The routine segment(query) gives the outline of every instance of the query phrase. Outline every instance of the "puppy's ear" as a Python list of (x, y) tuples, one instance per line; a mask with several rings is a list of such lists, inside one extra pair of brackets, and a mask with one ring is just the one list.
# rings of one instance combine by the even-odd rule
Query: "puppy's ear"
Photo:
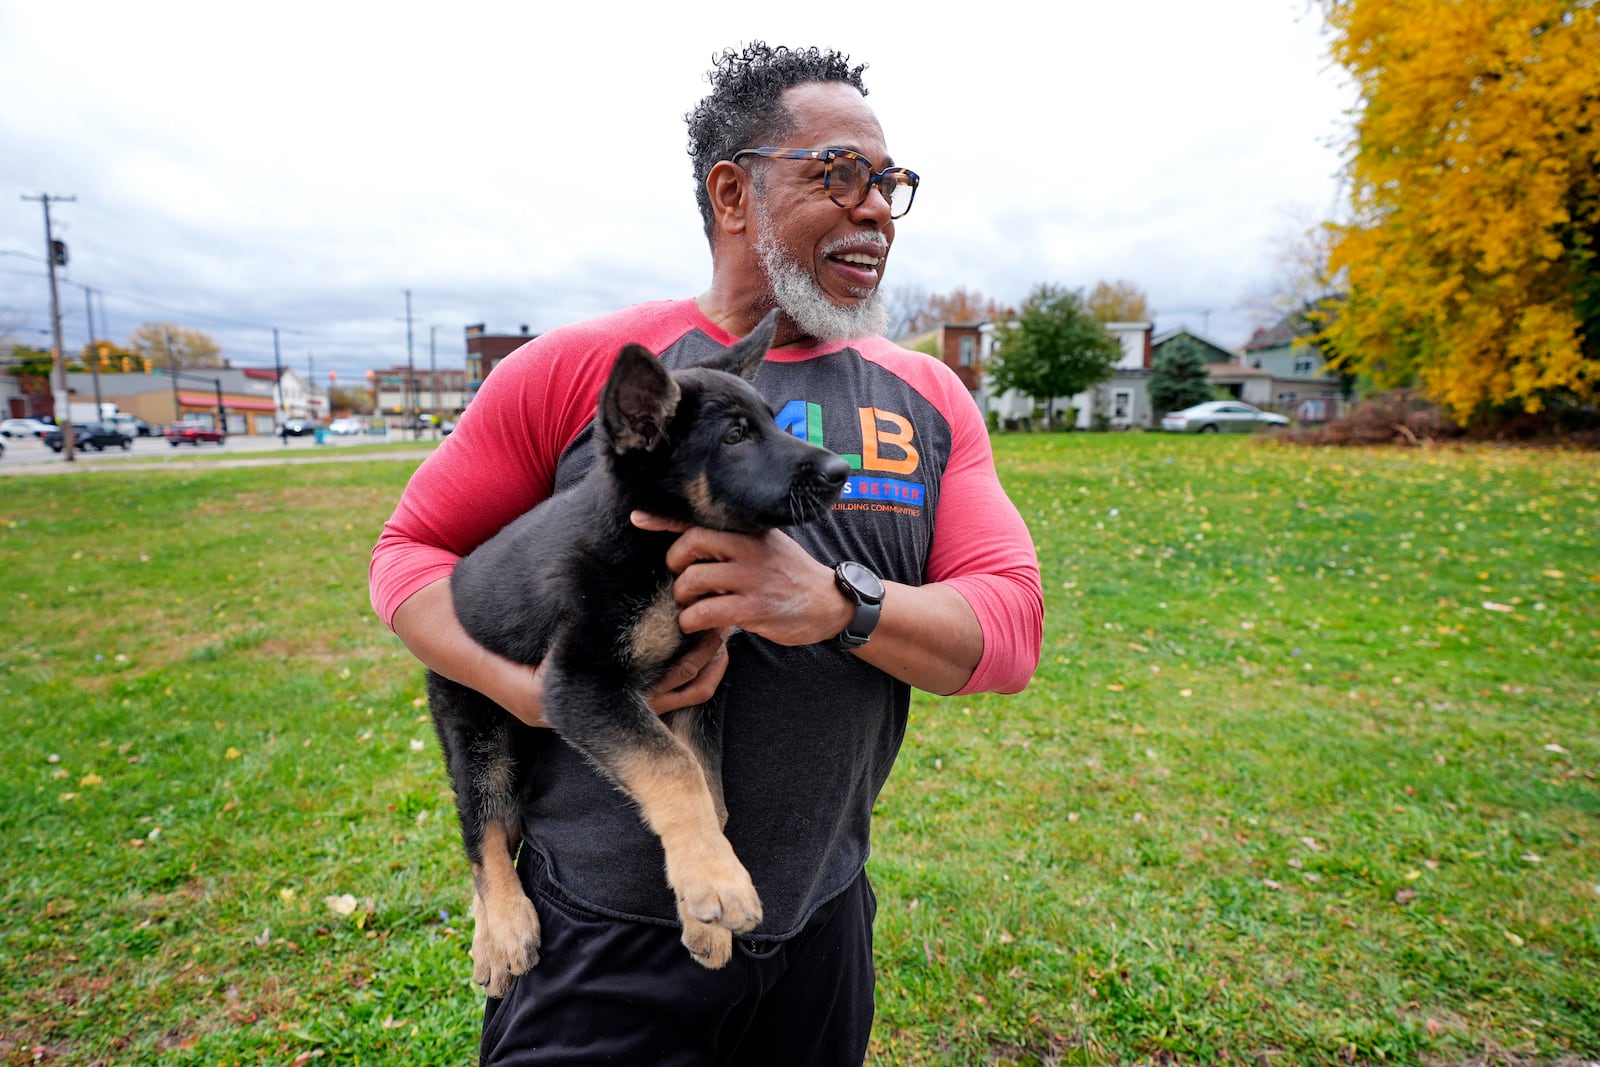
[(630, 344), (621, 351), (601, 395), (600, 408), (607, 435), (618, 451), (655, 448), (664, 440), (666, 427), (680, 398), (680, 389), (661, 362), (642, 346)]
[(706, 361), (697, 365), (734, 374), (750, 382), (754, 381), (773, 339), (779, 312), (776, 308), (768, 313), (749, 334), (734, 345)]

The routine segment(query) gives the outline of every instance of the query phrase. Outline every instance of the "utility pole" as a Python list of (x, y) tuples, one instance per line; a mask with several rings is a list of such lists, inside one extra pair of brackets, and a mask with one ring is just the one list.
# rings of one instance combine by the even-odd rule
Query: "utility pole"
[[(37, 197), (23, 196), (24, 201), (34, 200), (42, 203), (44, 216), (48, 273), (50, 287), (52, 331), (55, 354), (54, 367), (59, 385), (59, 403), (64, 414), (59, 419), (63, 443), (64, 460), (71, 463), (75, 458), (75, 443), (71, 418), (70, 393), (67, 382), (66, 359), (63, 347), (58, 289), (56, 272), (58, 247), (53, 237), (50, 214), (50, 202), (75, 202), (76, 197), (52, 197), (48, 194), (41, 194)], [(59, 248), (60, 265), (65, 266), (66, 251), (64, 243)]]
[(99, 354), (96, 340), (91, 287), (84, 285), (89, 332), (89, 359), (94, 388), (96, 421), (103, 416), (102, 398), (99, 371)]
[(438, 439), (438, 426), (440, 402), (436, 363), (436, 348), (435, 339), (437, 325), (430, 325), (430, 377), (432, 392), (433, 438)]
[(406, 302), (406, 312), (408, 371), (406, 386), (404, 393), (406, 409), (404, 426), (410, 424), (412, 431), (412, 437), (415, 441), (419, 436), (419, 431), (415, 424), (416, 415), (414, 402), (415, 380), (415, 367), (414, 363), (411, 302), (411, 293), (409, 289), (404, 291)]
[(178, 367), (173, 344), (172, 333), (170, 327), (164, 329), (165, 338), (169, 356), (169, 368), (173, 384), (174, 416), (174, 421), (181, 421), (183, 416), (179, 395), (178, 374)]
[(286, 429), (286, 423), (287, 413), (283, 390), (283, 373), (279, 343), (279, 328), (273, 328), (275, 375), (275, 418), (278, 423), (278, 430), (284, 447), (288, 447), (288, 435)]

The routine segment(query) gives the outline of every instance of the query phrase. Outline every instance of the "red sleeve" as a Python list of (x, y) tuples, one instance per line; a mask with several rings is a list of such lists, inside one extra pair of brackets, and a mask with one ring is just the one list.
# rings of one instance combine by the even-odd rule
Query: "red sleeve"
[(553, 492), (556, 463), (562, 452), (591, 419), (609, 365), (602, 346), (579, 330), (556, 331), (527, 343), (493, 369), (451, 433), (415, 472), (372, 552), (369, 569), (370, 598), (375, 611), (389, 625), (398, 607), (416, 591), (451, 573), (458, 559)]
[(896, 370), (942, 412), (951, 430), (951, 452), (942, 476), (926, 579), (954, 587), (972, 607), (984, 635), (983, 653), (968, 683), (957, 694), (984, 692), (1015, 693), (1026, 687), (1038, 665), (1042, 644), (1043, 607), (1041, 578), (1036, 549), (1027, 526), (998, 479), (990, 440), (980, 412), (960, 380), (941, 362), (920, 354), (896, 365)]
[(962, 693), (988, 692), (1015, 693), (1026, 687), (1038, 665), (1042, 644), (1043, 610), (1041, 576), (1035, 547), (1024, 520), (999, 483), (988, 433), (972, 400), (963, 389), (956, 409), (962, 414), (952, 419), (953, 444), (950, 462), (943, 475), (929, 563), (929, 579), (951, 585), (965, 598), (977, 616), (984, 635), (984, 653)]

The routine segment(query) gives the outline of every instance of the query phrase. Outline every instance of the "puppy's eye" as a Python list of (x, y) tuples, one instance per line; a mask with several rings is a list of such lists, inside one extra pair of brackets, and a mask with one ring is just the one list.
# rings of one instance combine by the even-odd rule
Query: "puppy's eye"
[(725, 433), (723, 440), (725, 445), (737, 445), (747, 437), (747, 424), (741, 420), (732, 424)]

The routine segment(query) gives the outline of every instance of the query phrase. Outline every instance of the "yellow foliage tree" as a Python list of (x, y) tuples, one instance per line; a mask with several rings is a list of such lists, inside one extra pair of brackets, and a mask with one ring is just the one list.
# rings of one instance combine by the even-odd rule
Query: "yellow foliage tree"
[(1415, 383), (1461, 418), (1506, 405), (1537, 412), (1556, 396), (1591, 401), (1600, 387), (1600, 46), (1600, 9), (1594, 0), (1324, 0), (1334, 58), (1351, 73), (1360, 95), (1349, 162), (1350, 220), (1331, 227), (1329, 272), (1345, 295), (1323, 335), (1346, 369), (1369, 375), (1379, 387)]
[(1087, 307), (1091, 314), (1102, 323), (1119, 322), (1142, 322), (1150, 319), (1148, 299), (1144, 291), (1133, 282), (1120, 279), (1114, 282), (1100, 281), (1094, 286), (1087, 299)]
[(145, 322), (131, 333), (125, 347), (130, 354), (140, 359), (145, 365), (167, 369), (176, 364), (178, 368), (215, 366), (220, 364), (221, 346), (204, 330), (182, 327), (168, 323)]

